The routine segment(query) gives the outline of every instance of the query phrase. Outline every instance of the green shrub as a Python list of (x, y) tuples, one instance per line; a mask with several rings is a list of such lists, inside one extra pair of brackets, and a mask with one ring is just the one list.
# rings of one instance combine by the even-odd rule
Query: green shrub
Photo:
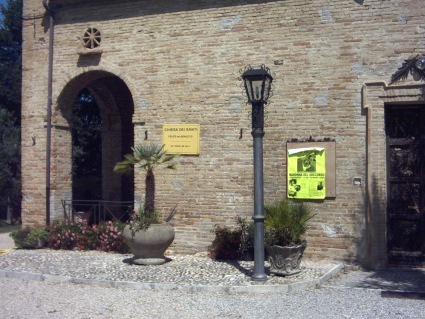
[(241, 232), (225, 226), (215, 225), (211, 231), (211, 232), (215, 234), (215, 238), (210, 248), (210, 252), (211, 258), (219, 260), (229, 260), (238, 259), (240, 256)]
[(248, 221), (246, 217), (235, 217), (236, 227), (230, 227), (218, 225), (215, 225), (211, 231), (215, 236), (214, 240), (210, 249), (210, 254), (212, 258), (217, 259), (235, 260), (236, 259), (253, 260), (254, 252), (254, 225), (253, 221)]
[(236, 220), (237, 226), (240, 231), (241, 235), (241, 243), (239, 249), (239, 254), (243, 259), (248, 260), (253, 260), (254, 256), (254, 221), (248, 221), (247, 218), (237, 217)]
[(10, 235), (13, 239), (17, 248), (30, 249), (39, 248), (42, 241), (46, 240), (49, 234), (47, 230), (43, 228), (34, 228), (27, 227), (11, 232)]
[[(307, 229), (308, 221), (316, 215), (311, 212), (311, 207), (303, 203), (295, 202), (288, 199), (283, 199), (273, 204), (265, 206), (265, 228), (264, 233), (265, 239), (265, 243), (269, 245), (277, 245), (284, 246), (302, 244), (302, 237), (305, 233)], [(209, 250), (212, 258), (217, 259), (236, 259), (253, 260), (254, 256), (254, 222), (241, 217), (235, 217), (236, 227), (231, 227), (215, 225), (211, 231), (215, 236), (214, 240)]]

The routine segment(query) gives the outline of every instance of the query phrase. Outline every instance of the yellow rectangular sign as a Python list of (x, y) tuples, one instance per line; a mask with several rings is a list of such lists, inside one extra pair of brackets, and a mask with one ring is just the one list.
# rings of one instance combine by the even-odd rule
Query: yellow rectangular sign
[(163, 131), (162, 138), (165, 149), (168, 153), (175, 154), (199, 155), (200, 151), (200, 124), (163, 124)]
[(288, 160), (287, 165), (288, 179), (288, 197), (298, 199), (324, 199), (326, 196), (326, 154), (324, 148), (316, 147), (308, 147), (306, 148), (301, 148), (288, 150)]

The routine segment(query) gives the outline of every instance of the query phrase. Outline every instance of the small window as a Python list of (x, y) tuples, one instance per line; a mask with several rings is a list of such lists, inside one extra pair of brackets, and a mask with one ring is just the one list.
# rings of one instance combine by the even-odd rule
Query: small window
[(100, 32), (97, 28), (89, 27), (84, 33), (82, 40), (83, 42), (83, 46), (88, 49), (94, 49), (100, 46), (101, 40), (101, 36)]

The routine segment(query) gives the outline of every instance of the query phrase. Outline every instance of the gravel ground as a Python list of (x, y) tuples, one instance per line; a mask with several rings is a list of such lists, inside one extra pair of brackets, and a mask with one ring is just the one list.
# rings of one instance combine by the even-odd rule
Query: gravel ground
[(0, 278), (0, 294), (1, 318), (61, 318), (187, 318), (303, 318), (327, 318), (425, 318), (424, 309), (425, 304), (424, 300), (382, 298), (379, 290), (364, 289), (330, 288), (310, 289), (290, 294), (274, 293), (266, 294), (244, 293), (227, 293), (170, 291), (158, 290), (137, 290), (129, 288), (111, 288), (67, 283), (47, 282), (10, 278)]
[[(325, 278), (331, 269), (336, 269), (334, 264), (327, 262), (304, 262), (302, 273), (287, 277), (269, 277), (267, 283), (252, 282), (251, 276), (253, 262), (217, 262), (205, 257), (172, 255), (170, 262), (160, 266), (134, 266), (127, 262), (130, 256), (97, 252), (37, 250), (15, 250), (0, 256), (0, 319), (27, 318), (32, 319), (43, 318), (124, 318), (207, 318), (282, 318), (325, 319), (342, 318), (424, 318), (425, 270), (398, 270), (369, 272), (349, 267), (334, 274), (334, 278), (325, 280), (321, 288), (314, 288), (318, 280)], [(422, 299), (399, 299), (382, 297), (381, 289), (419, 292)]]

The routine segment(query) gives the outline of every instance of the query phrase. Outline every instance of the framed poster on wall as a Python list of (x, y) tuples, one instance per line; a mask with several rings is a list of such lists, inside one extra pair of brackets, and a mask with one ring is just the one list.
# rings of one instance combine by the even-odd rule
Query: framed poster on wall
[(335, 142), (296, 142), (298, 143), (287, 142), (287, 194), (288, 198), (303, 199), (323, 199), (327, 197), (335, 197)]

